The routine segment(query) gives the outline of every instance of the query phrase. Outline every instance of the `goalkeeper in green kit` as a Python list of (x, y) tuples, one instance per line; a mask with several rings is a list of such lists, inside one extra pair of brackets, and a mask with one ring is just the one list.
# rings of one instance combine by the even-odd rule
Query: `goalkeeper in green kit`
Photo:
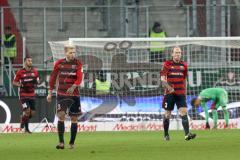
[(210, 126), (208, 121), (209, 117), (208, 108), (206, 105), (206, 102), (211, 101), (213, 102), (210, 108), (212, 111), (213, 118), (214, 122), (214, 124), (213, 128), (217, 129), (217, 125), (218, 115), (217, 110), (221, 105), (224, 114), (224, 118), (226, 123), (225, 126), (225, 128), (227, 128), (229, 124), (229, 113), (226, 108), (228, 101), (228, 94), (225, 89), (221, 88), (208, 88), (201, 91), (199, 96), (197, 98), (193, 98), (191, 101), (191, 105), (195, 107), (198, 107), (201, 103), (201, 107), (204, 109), (206, 121), (206, 129), (210, 129)]

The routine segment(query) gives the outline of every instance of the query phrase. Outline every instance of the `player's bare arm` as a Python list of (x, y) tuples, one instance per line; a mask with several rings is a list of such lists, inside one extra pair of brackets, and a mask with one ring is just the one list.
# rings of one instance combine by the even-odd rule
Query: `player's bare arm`
[(47, 102), (51, 102), (52, 100), (52, 90), (50, 90), (48, 91)]
[(54, 88), (55, 82), (56, 84), (56, 80), (58, 76), (59, 67), (58, 69), (58, 64), (57, 62), (54, 66), (54, 68), (51, 74), (49, 83), (50, 87), (50, 89), (48, 91), (47, 102), (51, 102), (52, 100), (52, 91)]
[(66, 94), (71, 95), (73, 95), (74, 90), (76, 89), (77, 85), (73, 84), (69, 89), (68, 87), (68, 91), (67, 89)]
[(12, 83), (13, 85), (18, 87), (22, 87), (22, 84), (19, 82), (13, 81)]
[(162, 84), (163, 87), (169, 90), (170, 93), (173, 93), (174, 91), (174, 89), (167, 83), (166, 76), (161, 76), (161, 80)]

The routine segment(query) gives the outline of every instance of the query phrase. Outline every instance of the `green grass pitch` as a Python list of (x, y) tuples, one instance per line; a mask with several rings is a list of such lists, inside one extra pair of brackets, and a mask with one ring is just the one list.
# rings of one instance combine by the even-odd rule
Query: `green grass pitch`
[[(83, 133), (78, 133), (75, 148), (71, 150), (67, 148), (63, 150), (59, 150), (55, 149), (58, 138), (56, 133), (35, 133), (31, 135), (25, 134), (0, 134), (0, 160), (161, 160), (238, 160), (240, 157), (240, 130), (210, 130), (208, 131), (195, 131), (197, 134), (197, 138), (190, 141), (185, 141), (184, 138), (183, 131), (170, 131), (171, 141), (167, 142), (163, 140), (163, 132), (105, 132)], [(65, 141), (68, 142), (70, 134), (66, 132), (65, 137)]]

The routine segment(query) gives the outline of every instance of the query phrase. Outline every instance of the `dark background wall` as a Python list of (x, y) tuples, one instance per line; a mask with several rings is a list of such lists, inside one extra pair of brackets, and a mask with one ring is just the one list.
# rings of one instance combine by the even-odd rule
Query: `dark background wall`
[[(39, 122), (44, 118), (46, 117), (51, 123), (54, 119), (55, 105), (55, 97), (53, 97), (53, 101), (50, 103), (49, 104), (46, 100), (46, 97), (37, 97), (36, 100), (36, 115), (29, 121), (32, 122)], [(8, 106), (11, 112), (11, 123), (19, 123), (20, 117), (21, 113), (22, 115), (21, 108), (21, 104), (18, 97), (0, 97), (0, 100), (6, 103)], [(3, 108), (4, 107), (0, 107), (0, 123), (4, 123), (6, 119), (6, 114)]]

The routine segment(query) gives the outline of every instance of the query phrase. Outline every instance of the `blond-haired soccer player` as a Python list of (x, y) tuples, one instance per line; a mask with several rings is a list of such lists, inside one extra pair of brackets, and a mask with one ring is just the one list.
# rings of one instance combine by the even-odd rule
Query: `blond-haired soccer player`
[(82, 65), (80, 61), (75, 57), (76, 51), (75, 46), (71, 45), (66, 45), (64, 48), (65, 54), (65, 58), (57, 60), (55, 64), (50, 77), (50, 87), (47, 99), (48, 102), (51, 102), (52, 98), (52, 91), (57, 80), (57, 99), (56, 110), (58, 118), (58, 127), (57, 125), (59, 140), (59, 144), (55, 147), (58, 149), (64, 149), (64, 135), (65, 127), (64, 123), (65, 119), (65, 115), (68, 113), (71, 118), (71, 137), (69, 143), (69, 148), (73, 148), (77, 132), (77, 125), (78, 117), (81, 112), (80, 102), (79, 91), (78, 87), (80, 86), (82, 79), (83, 75), (82, 70)]

